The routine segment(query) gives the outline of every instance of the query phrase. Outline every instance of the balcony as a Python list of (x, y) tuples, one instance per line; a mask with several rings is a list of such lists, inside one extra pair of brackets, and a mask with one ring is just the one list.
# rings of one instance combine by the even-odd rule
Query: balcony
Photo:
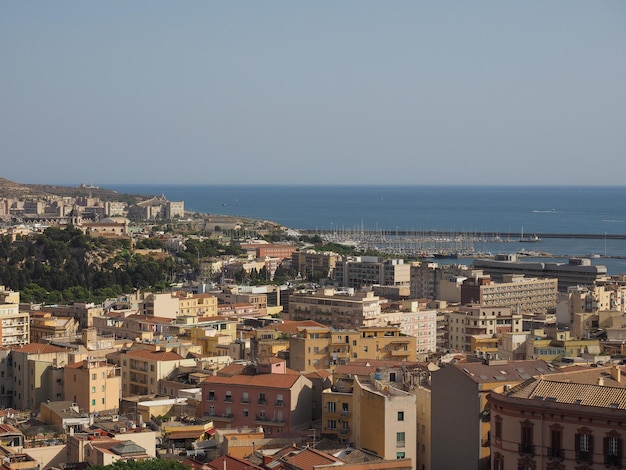
[(341, 410), (341, 416), (344, 417), (348, 417), (350, 414), (351, 413), (347, 410), (343, 410), (342, 412)]
[(251, 401), (247, 398), (242, 398), (240, 402), (242, 404), (249, 404), (250, 402)]
[(282, 426), (285, 424), (285, 420), (281, 418), (271, 418), (267, 416), (259, 415), (257, 415), (254, 421), (255, 424), (263, 425), (267, 426), (268, 425)]
[(535, 455), (535, 447), (533, 444), (525, 443), (519, 443), (518, 446), (518, 452), (521, 454)]
[(207, 401), (215, 402), (216, 400), (216, 395), (211, 395), (211, 394), (207, 396)]
[(209, 413), (207, 416), (211, 418), (213, 421), (226, 422), (232, 422), (233, 418), (233, 414), (231, 413), (212, 413), (214, 414)]
[(564, 450), (559, 448), (554, 448), (548, 447), (547, 450), (547, 456), (550, 458), (559, 459), (563, 459), (564, 457)]
[(275, 402), (275, 406), (284, 406), (284, 401), (282, 400), (278, 400)]
[(225, 402), (233, 403), (232, 402), (232, 396), (225, 396), (224, 401)]
[(399, 350), (392, 350), (391, 352), (391, 356), (408, 356), (410, 355), (410, 351), (402, 349), (397, 349)]
[(265, 399), (259, 399), (258, 401), (257, 399), (257, 404), (260, 405), (267, 405), (267, 400)]
[(399, 448), (404, 448), (405, 446), (405, 441), (396, 441), (396, 447)]
[(622, 459), (621, 455), (609, 454), (608, 455), (604, 455), (604, 463), (605, 465), (610, 466), (617, 468), (621, 468), (621, 463)]

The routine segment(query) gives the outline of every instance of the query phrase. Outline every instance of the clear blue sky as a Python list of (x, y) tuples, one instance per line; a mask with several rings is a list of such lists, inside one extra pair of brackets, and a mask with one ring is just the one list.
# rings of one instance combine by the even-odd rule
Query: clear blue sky
[(0, 176), (22, 183), (142, 183), (481, 184), (626, 185), (626, 0), (433, 1), (167, 1), (7, 1), (0, 3)]

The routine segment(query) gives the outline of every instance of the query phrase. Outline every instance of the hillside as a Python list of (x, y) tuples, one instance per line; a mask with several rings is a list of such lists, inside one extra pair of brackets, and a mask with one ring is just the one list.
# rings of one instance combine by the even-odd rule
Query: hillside
[(150, 195), (132, 195), (120, 194), (113, 190), (103, 188), (87, 187), (74, 187), (51, 185), (23, 184), (14, 182), (5, 178), (0, 177), (0, 198), (7, 198), (30, 197), (43, 197), (52, 195), (64, 197), (70, 197), (91, 196), (107, 201), (115, 200), (133, 202), (151, 197)]

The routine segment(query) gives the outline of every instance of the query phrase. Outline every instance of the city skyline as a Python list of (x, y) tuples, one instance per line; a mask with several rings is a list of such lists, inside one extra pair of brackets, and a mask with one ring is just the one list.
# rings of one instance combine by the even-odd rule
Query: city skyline
[(622, 59), (626, 44), (626, 3), (614, 1), (595, 3), (562, 0), (555, 2), (477, 2), (470, 5), (439, 2), (354, 2), (302, 4), (275, 1), (265, 3), (155, 2), (145, 5), (118, 3), (6, 3), (0, 7), (0, 42), (3, 46), (4, 72), (0, 78), (3, 105), (0, 109), (0, 148), (6, 164), (2, 176), (20, 183), (70, 184), (179, 183), (208, 184), (374, 184), (623, 185), (626, 109), (626, 64)]

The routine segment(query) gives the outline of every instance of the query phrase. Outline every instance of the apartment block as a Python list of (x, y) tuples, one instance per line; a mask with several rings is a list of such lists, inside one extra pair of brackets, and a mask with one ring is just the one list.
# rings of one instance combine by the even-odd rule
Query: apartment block
[(522, 315), (507, 307), (464, 306), (447, 313), (448, 321), (448, 340), (449, 348), (459, 351), (470, 352), (475, 352), (472, 348), (472, 340), (476, 338), (499, 338), (506, 333), (520, 333), (523, 329)]
[(337, 330), (318, 326), (298, 327), (296, 334), (289, 338), (289, 353), (290, 367), (295, 370), (307, 372), (319, 369), (334, 369), (338, 366), (357, 359), (370, 359), (396, 361), (416, 361), (416, 338), (402, 335), (397, 327), (364, 327), (352, 330)]
[(225, 368), (218, 375), (206, 378), (201, 384), (203, 415), (212, 420), (216, 428), (262, 427), (266, 437), (288, 437), (297, 429), (310, 424), (312, 413), (311, 406), (302, 406), (312, 402), (312, 385), (310, 380), (303, 375), (287, 369), (285, 361), (276, 359), (258, 362), (256, 367), (252, 366), (237, 370), (232, 376), (230, 371), (237, 367)]
[(49, 342), (53, 339), (74, 337), (78, 334), (79, 324), (76, 319), (68, 317), (63, 318), (55, 317), (49, 312), (33, 312), (30, 316), (30, 333), (31, 341), (37, 343)]
[(300, 250), (293, 253), (291, 257), (292, 265), (292, 269), (301, 274), (301, 276), (310, 277), (314, 279), (333, 277), (337, 263), (341, 260), (341, 255), (331, 252), (321, 252), (310, 250)]
[(540, 314), (552, 314), (556, 313), (558, 280), (545, 278), (526, 278), (522, 275), (503, 275), (503, 281), (496, 283), (488, 276), (477, 276), (464, 280), (461, 289), (461, 303), (465, 305), (470, 304), (475, 304), (485, 307), (506, 307), (518, 313), (531, 315)]
[(324, 391), (322, 395), (322, 436), (338, 440), (355, 447), (365, 449), (385, 459), (411, 459), (415, 467), (417, 456), (417, 416), (416, 395), (403, 390), (404, 371), (383, 361), (376, 361), (376, 367), (362, 361), (338, 367), (332, 388)]
[(30, 343), (19, 347), (14, 347), (11, 352), (12, 359), (14, 386), (13, 391), (14, 395), (13, 402), (16, 408), (26, 410), (37, 410), (40, 403), (47, 400), (56, 401), (63, 400), (63, 369), (68, 363), (69, 350), (48, 344)]
[(558, 279), (558, 292), (567, 292), (567, 288), (583, 285), (593, 285), (596, 281), (607, 280), (607, 268), (602, 265), (592, 265), (590, 260), (586, 258), (570, 258), (567, 263), (525, 261), (521, 261), (516, 254), (496, 255), (495, 259), (475, 259), (473, 264), (474, 268), (482, 270), (485, 274), (489, 275), (496, 281), (503, 281), (505, 275), (520, 274), (535, 278), (547, 278)]
[(180, 366), (195, 366), (195, 359), (185, 359), (180, 355), (172, 351), (162, 351), (158, 345), (154, 350), (144, 349), (134, 349), (120, 354), (120, 360), (122, 376), (122, 396), (153, 394), (158, 392), (158, 382), (167, 376)]
[(19, 308), (19, 292), (8, 290), (3, 286), (0, 286), (0, 331), (1, 345), (7, 347), (26, 344), (30, 342), (30, 330), (29, 313), (20, 311)]
[(119, 367), (97, 359), (88, 359), (73, 364), (67, 365), (64, 369), (63, 373), (64, 397), (78, 406), (81, 411), (92, 413), (118, 409), (121, 396), (121, 376)]
[(338, 286), (342, 287), (359, 289), (363, 287), (375, 285), (392, 286), (410, 286), (410, 264), (404, 264), (404, 260), (400, 259), (385, 259), (381, 257), (369, 256), (363, 256), (359, 257), (348, 257), (340, 260), (336, 263), (335, 270), (335, 281)]
[(297, 321), (312, 320), (333, 328), (346, 329), (377, 324), (381, 313), (380, 298), (369, 291), (356, 293), (349, 291), (344, 293), (333, 289), (319, 289), (315, 293), (307, 292), (294, 292), (289, 299), (289, 312), (285, 314), (285, 318)]

